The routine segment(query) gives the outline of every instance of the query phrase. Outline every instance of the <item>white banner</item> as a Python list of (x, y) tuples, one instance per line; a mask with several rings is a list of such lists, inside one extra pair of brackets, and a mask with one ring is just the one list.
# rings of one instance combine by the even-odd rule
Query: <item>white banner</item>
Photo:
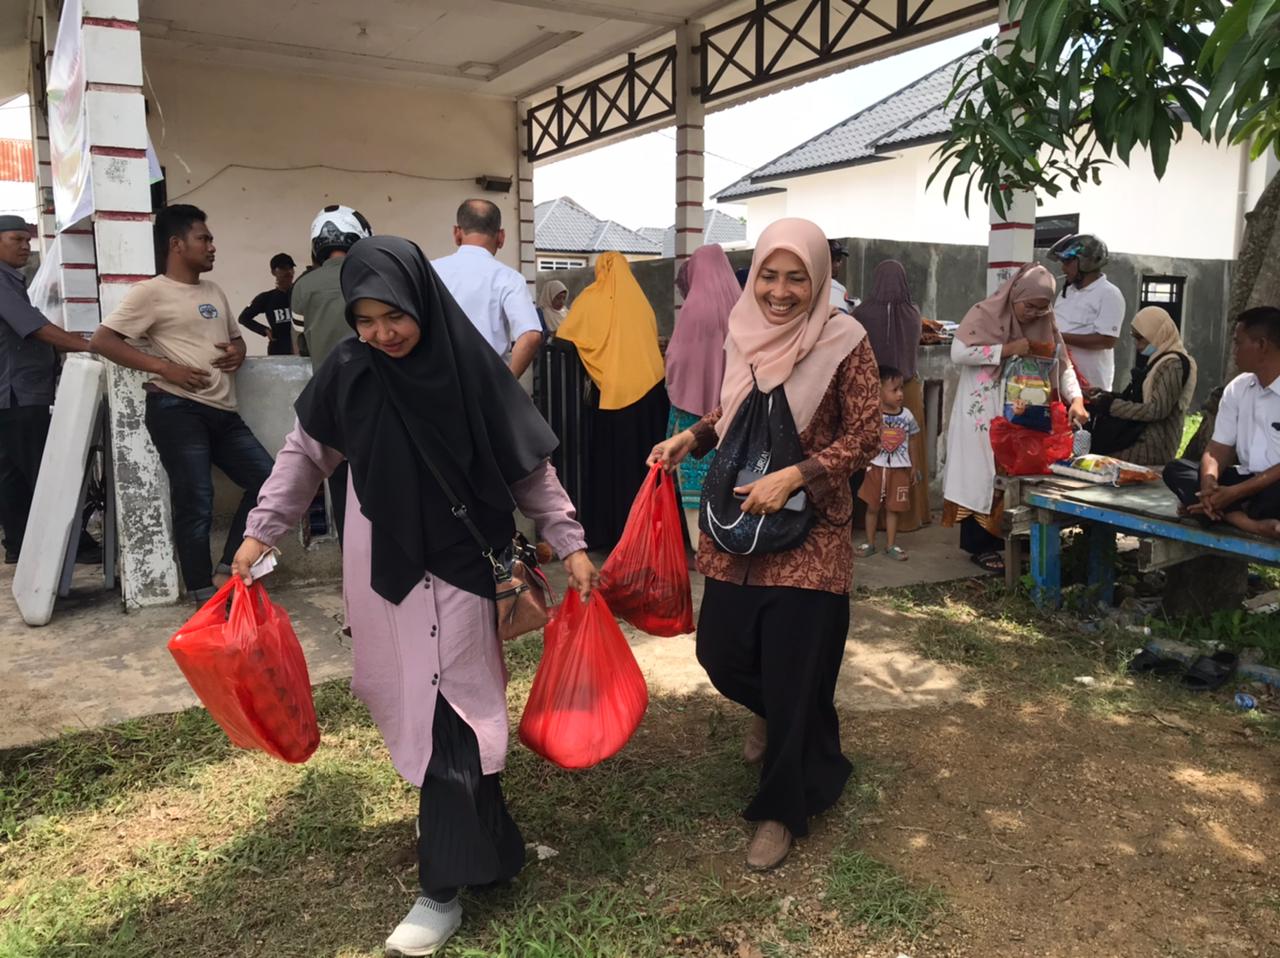
[(66, 0), (60, 19), (57, 41), (50, 66), (47, 92), (49, 107), (48, 117), (56, 223), (59, 231), (67, 229), (89, 215), (93, 208), (89, 147), (86, 118), (85, 83), (81, 25), (82, 9), (81, 0)]

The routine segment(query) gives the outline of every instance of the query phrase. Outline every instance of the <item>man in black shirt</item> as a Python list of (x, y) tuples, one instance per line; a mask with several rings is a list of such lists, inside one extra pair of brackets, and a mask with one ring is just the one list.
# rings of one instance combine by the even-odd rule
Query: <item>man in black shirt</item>
[[(268, 338), (268, 355), (292, 355), (294, 351), (292, 314), (290, 308), (290, 297), (294, 278), (295, 262), (288, 253), (278, 253), (270, 259), (270, 270), (276, 281), (275, 287), (256, 296), (240, 315), (238, 321), (241, 326)], [(267, 317), (266, 325), (256, 321), (255, 317), (263, 314)]]

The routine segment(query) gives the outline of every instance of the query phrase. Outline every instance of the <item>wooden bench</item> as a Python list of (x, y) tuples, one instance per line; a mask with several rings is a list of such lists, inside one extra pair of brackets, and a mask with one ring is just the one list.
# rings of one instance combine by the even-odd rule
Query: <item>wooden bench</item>
[(1222, 524), (1207, 526), (1177, 517), (1177, 499), (1160, 481), (1119, 488), (1048, 479), (1020, 489), (1020, 504), (1028, 510), (1033, 597), (1038, 605), (1058, 606), (1061, 602), (1061, 531), (1067, 527), (1083, 527), (1088, 543), (1088, 583), (1106, 603), (1114, 600), (1116, 533), (1123, 533), (1141, 538), (1139, 561), (1145, 569), (1161, 568), (1204, 555), (1218, 555), (1280, 567), (1280, 542), (1247, 535)]

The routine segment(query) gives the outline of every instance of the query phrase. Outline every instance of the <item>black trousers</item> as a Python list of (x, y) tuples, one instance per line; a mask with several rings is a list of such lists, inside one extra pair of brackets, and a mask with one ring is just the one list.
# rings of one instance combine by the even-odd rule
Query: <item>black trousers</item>
[(993, 535), (982, 526), (974, 516), (967, 516), (959, 523), (960, 535), (960, 546), (962, 550), (972, 555), (982, 555), (994, 552), (1003, 552), (1005, 544), (1004, 539)]
[(41, 462), (50, 424), (50, 412), (47, 406), (18, 406), (0, 410), (0, 524), (4, 531), (4, 549), (9, 557), (16, 556), (21, 550)]
[(329, 494), (340, 547), (343, 543), (345, 523), (345, 513), (349, 467), (348, 462), (344, 460), (335, 469), (328, 480)]
[(256, 504), (260, 487), (273, 470), (273, 460), (236, 412), (222, 410), (172, 394), (155, 392), (147, 394), (145, 423), (169, 479), (177, 557), (188, 593), (212, 588), (213, 566), (210, 555), (210, 535), (213, 517), (214, 489), (211, 468), (215, 464), (244, 492), (221, 553), (221, 562), (229, 565), (244, 537), (247, 516)]
[(837, 802), (853, 768), (841, 752), (839, 725), (834, 696), (849, 626), (848, 596), (790, 587), (741, 586), (707, 578), (697, 631), (697, 656), (715, 687), (725, 696), (767, 720), (767, 743), (758, 791), (743, 814), (750, 821), (780, 820), (798, 838), (808, 833), (808, 820)]
[[(1200, 489), (1200, 468), (1198, 463), (1183, 459), (1169, 462), (1163, 471), (1163, 481), (1184, 506), (1191, 506), (1198, 501), (1196, 494)], [(1251, 520), (1280, 519), (1280, 483), (1276, 483), (1254, 496), (1231, 505), (1228, 511), (1243, 511)], [(1240, 473), (1236, 467), (1232, 467), (1219, 474), (1219, 485), (1224, 486), (1234, 486), (1252, 477)]]
[(497, 773), (482, 775), (478, 743), (474, 733), (441, 694), (437, 696), (432, 729), (432, 752), (420, 795), (419, 822), (419, 881), (424, 893), (440, 901), (447, 900), (459, 886), (482, 886), (510, 880), (520, 872), (526, 858), (523, 837), (507, 809)]

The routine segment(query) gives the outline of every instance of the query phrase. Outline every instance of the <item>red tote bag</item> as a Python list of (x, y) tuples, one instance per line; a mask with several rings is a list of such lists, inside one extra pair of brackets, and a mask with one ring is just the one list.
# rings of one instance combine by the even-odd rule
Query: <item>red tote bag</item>
[(654, 465), (634, 500), (620, 540), (603, 565), (600, 575), (600, 591), (613, 612), (637, 628), (652, 635), (669, 637), (694, 632), (693, 604), (684, 541), (684, 516), (677, 499), (674, 481), (669, 473)]
[(319, 745), (319, 733), (306, 661), (285, 609), (272, 603), (260, 582), (247, 587), (239, 577), (233, 577), (170, 638), (168, 648), (197, 696), (235, 746), (260, 750), (292, 764), (305, 762)]
[(546, 627), (543, 653), (519, 727), (519, 739), (532, 751), (565, 769), (586, 769), (619, 752), (637, 728), (648, 706), (648, 691), (643, 675), (605, 600), (596, 592), (584, 605), (575, 589), (568, 592)]

